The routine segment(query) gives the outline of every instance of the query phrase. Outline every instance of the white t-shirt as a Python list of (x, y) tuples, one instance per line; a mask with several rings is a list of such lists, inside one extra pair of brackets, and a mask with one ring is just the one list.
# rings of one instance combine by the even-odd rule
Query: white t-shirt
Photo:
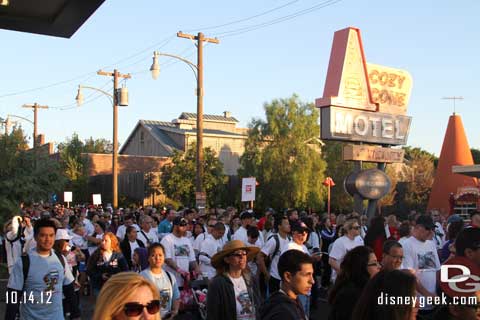
[[(123, 241), (123, 240), (125, 236), (127, 226), (123, 225), (120, 225), (117, 230), (117, 231), (116, 235), (118, 239), (119, 237), (119, 241)], [(136, 228), (137, 232), (137, 234), (140, 230), (139, 226), (136, 224), (131, 225), (134, 226)]]
[(240, 226), (234, 234), (233, 233), (232, 240), (241, 240), (245, 245), (248, 241), (247, 230), (242, 226)]
[[(153, 229), (155, 228), (149, 228), (151, 229), (147, 232), (144, 230), (143, 229), (138, 232), (137, 233), (137, 239), (141, 240), (147, 248), (148, 247), (153, 243), (158, 242), (160, 242), (159, 241), (156, 230)], [(144, 234), (145, 232), (145, 236)]]
[(310, 255), (310, 253), (305, 245), (300, 245), (293, 241), (290, 241), (287, 246), (283, 252), (282, 253), (282, 254), (287, 251), (292, 250), (297, 250), (305, 253), (308, 255)]
[(193, 247), (196, 251), (200, 252), (202, 243), (208, 239), (209, 238), (211, 238), (211, 235), (206, 232), (203, 232), (196, 237), (193, 242)]
[(438, 250), (442, 249), (444, 244), (445, 244), (445, 239), (446, 237), (445, 232), (440, 222), (436, 222), (435, 224), (436, 228), (435, 227), (433, 241), (435, 242), (437, 250)]
[[(223, 242), (221, 238), (217, 240), (212, 237), (213, 236), (208, 236), (206, 240), (202, 242), (199, 251), (200, 252), (199, 257), (200, 269), (203, 275), (211, 279), (216, 275), (216, 270), (212, 267), (211, 263), (211, 259), (215, 254), (221, 250), (223, 246)], [(197, 239), (201, 236), (202, 235), (198, 235)]]
[(263, 247), (262, 246), (261, 252), (270, 257), (271, 261), (270, 269), (269, 271), (271, 276), (277, 280), (281, 280), (281, 279), (278, 273), (278, 264), (279, 258), (281, 254), (285, 249), (288, 245), (290, 241), (289, 237), (283, 238), (278, 234), (279, 244), (278, 250), (274, 257), (271, 257), (274, 253), (276, 246), (276, 241), (273, 235), (269, 238)]
[[(172, 259), (176, 263), (178, 267), (184, 271), (189, 271), (189, 262), (196, 262), (195, 256), (193, 248), (189, 239), (185, 237), (178, 238), (172, 233), (166, 235), (162, 238), (161, 243), (165, 249), (165, 259)], [(181, 275), (171, 268), (165, 264), (165, 270), (169, 271), (175, 275), (179, 288), (183, 286), (183, 279)]]
[(237, 319), (242, 320), (255, 320), (255, 311), (253, 303), (250, 298), (244, 278), (242, 276), (238, 278), (233, 278), (229, 276), (229, 279), (232, 281), (234, 289), (236, 305), (237, 315)]
[[(416, 275), (421, 284), (431, 293), (435, 293), (437, 281), (436, 273), (440, 268), (440, 263), (435, 244), (431, 239), (424, 242), (418, 240), (413, 236), (405, 241), (403, 245), (404, 257), (403, 264), (404, 268), (410, 268), (416, 270)], [(432, 306), (425, 306), (425, 309), (430, 309)]]
[(82, 221), (82, 225), (83, 225), (86, 231), (87, 235), (92, 236), (95, 231), (95, 229), (92, 223), (89, 219), (85, 218)]
[(81, 249), (82, 250), (86, 250), (88, 247), (88, 242), (84, 237), (74, 233), (71, 240), (72, 245)]
[(158, 290), (160, 294), (160, 313), (162, 317), (165, 317), (167, 313), (171, 312), (173, 304), (173, 302), (179, 299), (180, 295), (178, 287), (176, 283), (176, 278), (172, 275), (168, 276), (164, 270), (159, 274), (155, 274), (151, 271), (149, 267), (140, 273), (140, 275), (151, 281), (155, 285)]
[[(356, 247), (364, 245), (363, 240), (360, 236), (357, 237), (352, 240), (346, 236), (342, 236), (333, 242), (332, 248), (329, 254), (329, 257), (335, 259), (338, 263), (340, 265), (344, 258), (347, 252)], [(335, 280), (337, 275), (335, 270), (332, 267), (332, 281)]]

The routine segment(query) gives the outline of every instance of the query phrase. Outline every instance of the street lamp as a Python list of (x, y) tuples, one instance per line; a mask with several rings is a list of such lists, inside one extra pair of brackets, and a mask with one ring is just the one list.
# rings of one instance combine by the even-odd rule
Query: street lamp
[(204, 211), (206, 195), (204, 191), (202, 182), (203, 178), (203, 42), (219, 43), (219, 39), (205, 38), (202, 32), (195, 36), (178, 32), (177, 35), (179, 37), (197, 41), (197, 64), (195, 64), (186, 59), (176, 55), (157, 52), (154, 52), (153, 58), (153, 62), (150, 68), (153, 79), (157, 79), (160, 72), (160, 68), (158, 60), (158, 56), (165, 56), (177, 59), (187, 64), (192, 70), (197, 81), (197, 88), (196, 92), (197, 96), (197, 124), (196, 129), (197, 133), (196, 174), (196, 204), (200, 211)]
[(128, 106), (128, 91), (126, 87), (118, 88), (118, 79), (122, 78), (126, 79), (131, 78), (130, 74), (120, 74), (116, 69), (112, 72), (97, 71), (97, 75), (112, 76), (114, 81), (113, 94), (111, 94), (103, 90), (93, 87), (79, 85), (76, 98), (77, 105), (80, 106), (84, 101), (84, 97), (82, 91), (83, 88), (90, 89), (101, 93), (107, 96), (111, 99), (113, 106), (113, 141), (112, 164), (112, 202), (113, 208), (118, 208), (118, 105), (123, 106)]

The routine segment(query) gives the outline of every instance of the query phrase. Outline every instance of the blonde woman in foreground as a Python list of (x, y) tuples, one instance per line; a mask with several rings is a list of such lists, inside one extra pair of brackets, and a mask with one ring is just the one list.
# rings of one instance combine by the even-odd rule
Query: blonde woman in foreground
[(104, 285), (98, 297), (93, 318), (93, 320), (137, 320), (141, 319), (146, 320), (160, 320), (160, 308), (159, 293), (156, 287), (143, 277), (136, 273), (132, 272), (122, 272), (111, 277)]

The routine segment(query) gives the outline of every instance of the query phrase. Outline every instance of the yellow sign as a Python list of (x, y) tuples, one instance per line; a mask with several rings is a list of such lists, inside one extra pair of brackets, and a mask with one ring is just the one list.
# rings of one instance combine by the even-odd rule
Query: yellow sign
[(412, 85), (412, 79), (410, 75), (407, 71), (369, 63), (367, 65), (370, 90), (373, 102), (377, 104), (379, 107), (378, 111), (384, 113), (401, 114), (405, 115), (407, 111)]
[(360, 145), (345, 145), (343, 149), (343, 160), (350, 160), (371, 162), (394, 163), (399, 163), (403, 162), (404, 154), (404, 150), (400, 149), (385, 148), (372, 146)]

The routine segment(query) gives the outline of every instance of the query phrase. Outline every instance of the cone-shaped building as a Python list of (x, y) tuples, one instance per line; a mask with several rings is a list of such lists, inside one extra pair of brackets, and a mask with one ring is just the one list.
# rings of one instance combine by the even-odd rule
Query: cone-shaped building
[(428, 210), (437, 209), (441, 212), (450, 213), (451, 194), (453, 193), (457, 202), (463, 195), (460, 188), (471, 187), (477, 187), (477, 182), (475, 178), (464, 175), (452, 173), (452, 166), (457, 165), (474, 165), (473, 159), (465, 133), (462, 121), (460, 116), (455, 113), (449, 117), (447, 129), (445, 135), (431, 192), (428, 205)]

